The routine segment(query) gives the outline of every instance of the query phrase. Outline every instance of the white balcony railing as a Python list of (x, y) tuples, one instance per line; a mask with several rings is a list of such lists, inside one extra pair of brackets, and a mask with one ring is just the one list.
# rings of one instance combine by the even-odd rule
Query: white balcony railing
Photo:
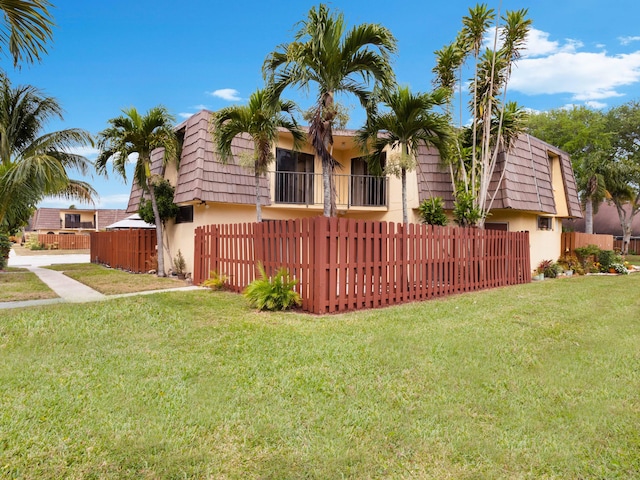
[[(336, 196), (336, 208), (379, 207), (386, 207), (388, 203), (388, 178), (380, 176), (334, 174), (334, 181)], [(321, 173), (290, 172), (271, 172), (270, 175), (273, 204), (279, 204), (317, 206), (323, 205), (323, 185)]]

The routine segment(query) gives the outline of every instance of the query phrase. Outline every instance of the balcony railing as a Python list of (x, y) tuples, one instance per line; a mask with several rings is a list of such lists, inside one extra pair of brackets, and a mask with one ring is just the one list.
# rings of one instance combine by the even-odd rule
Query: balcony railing
[(65, 221), (64, 224), (64, 228), (71, 229), (95, 229), (95, 224), (92, 222), (81, 222)]
[[(388, 181), (386, 177), (367, 175), (356, 175), (334, 174), (334, 184), (336, 192), (336, 207), (343, 209), (362, 207), (386, 207), (388, 203)], [(275, 204), (318, 206), (323, 205), (323, 185), (321, 173), (290, 172), (271, 172), (272, 197)]]

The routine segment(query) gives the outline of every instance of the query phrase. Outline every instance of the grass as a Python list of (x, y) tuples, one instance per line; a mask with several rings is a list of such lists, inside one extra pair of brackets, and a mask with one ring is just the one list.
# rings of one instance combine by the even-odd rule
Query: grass
[(626, 255), (625, 260), (630, 262), (631, 264), (640, 266), (640, 255), (632, 255), (628, 254), (630, 255)]
[(640, 471), (640, 301), (640, 275), (585, 277), (541, 282), (391, 308), (320, 317), (291, 313), (259, 313), (249, 309), (241, 295), (201, 291), (158, 294), (81, 305), (62, 305), (25, 309), (0, 323), (0, 477), (34, 479), (79, 478), (238, 478), (257, 479), (314, 478), (429, 478), (440, 479), (513, 478), (634, 478)]
[(25, 269), (8, 267), (5, 271), (0, 271), (0, 302), (34, 300), (55, 298), (58, 296), (33, 273)]
[(101, 265), (86, 263), (79, 263), (77, 264), (61, 264), (45, 267), (53, 270), (65, 272), (64, 274), (106, 295), (123, 294), (144, 291), (174, 288), (186, 286), (185, 282), (172, 278), (160, 278), (155, 275), (145, 274), (133, 274), (119, 270), (107, 268)]

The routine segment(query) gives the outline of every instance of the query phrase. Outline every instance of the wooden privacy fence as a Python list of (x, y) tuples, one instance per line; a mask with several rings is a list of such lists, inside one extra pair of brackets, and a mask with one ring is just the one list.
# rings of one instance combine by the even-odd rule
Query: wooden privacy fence
[(48, 249), (59, 249), (63, 250), (80, 249), (90, 249), (90, 235), (52, 234), (38, 234), (38, 242), (43, 245)]
[[(640, 254), (640, 239), (638, 238), (631, 238), (628, 247), (628, 252), (631, 254)], [(622, 248), (622, 240), (614, 240), (614, 246), (613, 248), (617, 250), (621, 250)]]
[(583, 247), (589, 245), (596, 245), (602, 250), (613, 250), (614, 246), (613, 235), (595, 234), (589, 234), (577, 232), (563, 232), (561, 235), (561, 254), (574, 254), (575, 248)]
[(301, 296), (304, 310), (316, 313), (337, 312), (382, 306), (495, 287), (530, 282), (529, 233), (432, 226), (317, 217), (310, 219), (286, 220), (250, 224), (214, 225), (197, 228), (195, 233), (194, 282), (199, 285), (213, 271), (227, 275), (232, 289), (239, 292), (256, 277), (256, 262), (261, 261), (269, 275), (281, 267), (285, 267), (298, 281), (297, 290)]
[(90, 232), (91, 240), (90, 259), (91, 263), (105, 264), (117, 268), (137, 273), (145, 273), (156, 266), (151, 257), (156, 255), (156, 231), (152, 229), (130, 229), (104, 232)]

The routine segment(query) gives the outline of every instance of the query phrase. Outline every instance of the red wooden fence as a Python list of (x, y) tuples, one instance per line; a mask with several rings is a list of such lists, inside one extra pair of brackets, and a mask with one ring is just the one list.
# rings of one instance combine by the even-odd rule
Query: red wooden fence
[(104, 264), (117, 268), (137, 273), (149, 272), (155, 265), (151, 257), (156, 255), (156, 232), (152, 229), (131, 229), (103, 232), (91, 232), (90, 262)]
[(602, 250), (613, 250), (614, 246), (613, 235), (595, 234), (589, 234), (577, 232), (563, 232), (561, 235), (561, 254), (573, 254), (576, 248), (592, 245), (596, 245)]
[(316, 218), (233, 225), (213, 225), (197, 228), (195, 233), (194, 284), (201, 284), (212, 270), (227, 275), (232, 289), (239, 292), (256, 277), (256, 262), (262, 261), (269, 275), (284, 266), (298, 281), (297, 290), (301, 295), (304, 310), (316, 313), (336, 312), (383, 306), (488, 288), (529, 282), (531, 278), (529, 251), (529, 237), (527, 232), (507, 232), (410, 224), (406, 226), (392, 223), (317, 217)]
[[(628, 246), (628, 252), (631, 254), (636, 254), (636, 255), (640, 254), (640, 239), (636, 238), (635, 239), (631, 239)], [(622, 249), (622, 240), (614, 240), (614, 249), (618, 250), (618, 251)]]
[(90, 249), (90, 236), (85, 234), (81, 235), (61, 234), (38, 234), (38, 242), (43, 245), (48, 249), (59, 249), (63, 250), (80, 249)]

